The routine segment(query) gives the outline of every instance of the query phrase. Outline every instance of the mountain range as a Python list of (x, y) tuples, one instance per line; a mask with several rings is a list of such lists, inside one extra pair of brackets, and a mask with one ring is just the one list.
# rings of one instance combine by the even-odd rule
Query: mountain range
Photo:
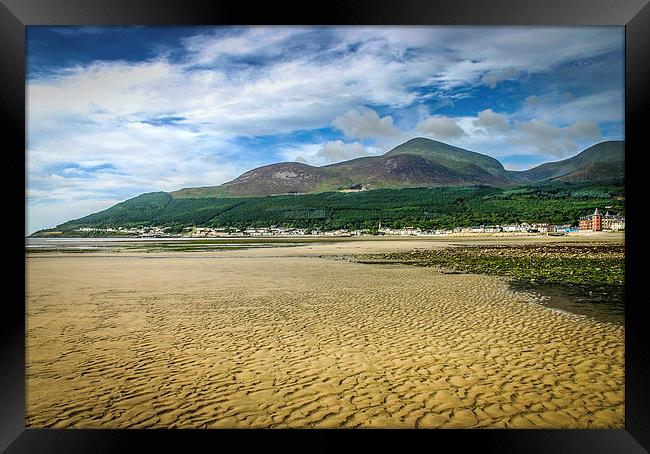
[(525, 171), (506, 170), (498, 160), (489, 156), (426, 138), (414, 138), (394, 148), (383, 155), (359, 158), (319, 167), (296, 162), (284, 162), (259, 167), (246, 172), (235, 179), (219, 186), (180, 189), (171, 193), (174, 198), (202, 198), (254, 197), (287, 194), (306, 194), (341, 190), (348, 191), (391, 188), (484, 185), (502, 187), (556, 179), (563, 181), (589, 181), (618, 178), (622, 178), (624, 174), (624, 141), (601, 142), (570, 158), (561, 161), (546, 163)]
[(108, 227), (145, 225), (168, 226), (179, 233), (186, 226), (256, 226), (285, 225), (322, 228), (360, 227), (367, 228), (382, 222), (386, 225), (454, 226), (506, 222), (572, 222), (597, 206), (610, 206), (624, 211), (624, 141), (610, 141), (599, 143), (568, 159), (546, 163), (524, 171), (506, 170), (497, 159), (426, 138), (414, 138), (379, 156), (364, 157), (320, 167), (294, 162), (277, 163), (253, 169), (230, 181), (218, 186), (181, 189), (173, 192), (146, 193), (117, 204), (105, 210), (37, 232), (31, 236), (81, 235), (80, 227)]

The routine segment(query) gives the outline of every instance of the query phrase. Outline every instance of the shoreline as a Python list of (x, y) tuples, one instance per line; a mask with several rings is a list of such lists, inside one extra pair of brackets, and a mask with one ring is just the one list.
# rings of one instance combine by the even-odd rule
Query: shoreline
[[(394, 243), (451, 244), (455, 242), (469, 242), (478, 244), (496, 242), (503, 244), (526, 242), (561, 242), (574, 243), (599, 241), (612, 242), (621, 242), (625, 238), (623, 233), (600, 233), (593, 235), (550, 236), (537, 234), (524, 235), (504, 234), (460, 234), (456, 236), (382, 236), (336, 237), (323, 236), (313, 237), (258, 237), (224, 238), (135, 238), (128, 239), (118, 238), (59, 238), (55, 239), (33, 238), (26, 238), (26, 255), (50, 251), (41, 250), (35, 253), (34, 249), (51, 249), (51, 253), (70, 252), (79, 253), (79, 251), (71, 248), (81, 248), (85, 243), (86, 247), (82, 253), (94, 253), (98, 251), (116, 253), (128, 252), (129, 247), (141, 244), (147, 247), (153, 247), (157, 245), (161, 248), (170, 247), (177, 243), (191, 248), (197, 245), (219, 245), (236, 244), (240, 246), (248, 244), (266, 244), (275, 245), (285, 243), (304, 245), (327, 244), (351, 244), (358, 243), (387, 244)], [(403, 249), (397, 245), (398, 250)], [(113, 249), (109, 250), (112, 245)]]
[(102, 236), (92, 237), (72, 236), (68, 237), (52, 235), (48, 236), (26, 236), (24, 240), (85, 241), (153, 241), (198, 240), (218, 241), (227, 240), (279, 240), (294, 239), (315, 240), (324, 239), (348, 241), (361, 240), (379, 240), (388, 239), (397, 240), (420, 239), (432, 239), (441, 240), (457, 238), (525, 238), (546, 237), (563, 238), (606, 237), (624, 237), (624, 231), (578, 231), (566, 234), (559, 235), (544, 233), (513, 232), (471, 233), (471, 232), (428, 235), (393, 235), (389, 234), (371, 235), (314, 235), (310, 234), (298, 235), (253, 235), (231, 236), (172, 236), (168, 237), (158, 236)]
[(620, 243), (594, 242), (570, 243), (558, 243), (471, 245), (464, 243), (450, 244), (447, 248), (430, 250), (416, 249), (407, 252), (362, 255), (343, 257), (363, 264), (397, 264), (407, 266), (418, 266), (433, 267), (446, 272), (464, 274), (484, 274), (501, 276), (514, 291), (532, 293), (538, 296), (542, 305), (576, 314), (589, 316), (601, 321), (607, 321), (624, 325), (624, 245)]

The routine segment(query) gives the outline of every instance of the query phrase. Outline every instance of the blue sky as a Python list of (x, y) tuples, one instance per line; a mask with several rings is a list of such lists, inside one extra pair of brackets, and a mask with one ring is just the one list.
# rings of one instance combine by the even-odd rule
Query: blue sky
[(98, 211), (144, 192), (221, 184), (256, 166), (283, 161), (299, 161), (314, 165), (324, 165), (361, 156), (382, 154), (412, 137), (427, 137), (493, 156), (510, 169), (523, 170), (544, 162), (567, 158), (598, 142), (624, 139), (624, 27), (164, 27), (57, 27), (27, 26), (27, 213), (26, 234)]

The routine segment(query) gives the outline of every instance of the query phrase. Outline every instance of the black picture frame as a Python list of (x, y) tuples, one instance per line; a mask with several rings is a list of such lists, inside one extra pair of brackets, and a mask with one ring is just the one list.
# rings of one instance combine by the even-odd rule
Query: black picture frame
[[(207, 442), (214, 449), (225, 447), (232, 437), (239, 443), (250, 443), (249, 431), (141, 430), (54, 430), (25, 428), (25, 310), (25, 268), (14, 265), (25, 258), (24, 245), (17, 239), (25, 234), (17, 219), (25, 217), (25, 155), (25, 25), (223, 25), (227, 24), (332, 25), (565, 25), (625, 25), (625, 59), (626, 221), (626, 311), (625, 430), (446, 430), (422, 431), (290, 431), (314, 439), (337, 438), (342, 435), (362, 436), (367, 442), (384, 443), (388, 435), (408, 439), (409, 443), (423, 442), (430, 448), (448, 440), (459, 447), (502, 452), (641, 453), (650, 450), (649, 336), (644, 313), (645, 298), (631, 298), (640, 293), (642, 274), (642, 218), (644, 203), (642, 138), (647, 122), (650, 74), (650, 6), (646, 0), (403, 0), (399, 3), (386, 0), (331, 1), (320, 3), (261, 2), (257, 5), (229, 0), (166, 0), (0, 0), (0, 81), (2, 121), (5, 143), (13, 144), (4, 150), (5, 174), (13, 176), (12, 189), (6, 193), (15, 204), (4, 224), (12, 240), (5, 250), (5, 258), (16, 274), (5, 292), (0, 333), (0, 451), (10, 453), (37, 452), (59, 453), (92, 452), (129, 452), (134, 442), (144, 446), (163, 443), (169, 451), (197, 440)], [(255, 435), (271, 441), (282, 431), (254, 431)]]

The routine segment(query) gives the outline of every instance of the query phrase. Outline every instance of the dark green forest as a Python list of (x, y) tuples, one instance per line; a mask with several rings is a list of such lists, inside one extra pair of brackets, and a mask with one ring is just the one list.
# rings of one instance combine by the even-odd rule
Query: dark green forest
[(96, 228), (150, 226), (171, 227), (173, 232), (180, 232), (183, 227), (191, 226), (244, 228), (274, 226), (330, 230), (342, 228), (375, 230), (380, 222), (383, 226), (397, 228), (407, 226), (429, 229), (527, 222), (531, 223), (576, 224), (579, 217), (590, 213), (597, 207), (624, 214), (624, 186), (621, 180), (601, 182), (549, 182), (506, 189), (483, 186), (394, 189), (382, 189), (353, 193), (331, 192), (327, 193), (246, 198), (175, 198), (168, 193), (160, 192), (144, 194), (116, 205), (104, 211), (64, 223), (51, 230), (68, 232), (81, 227), (92, 227)]

